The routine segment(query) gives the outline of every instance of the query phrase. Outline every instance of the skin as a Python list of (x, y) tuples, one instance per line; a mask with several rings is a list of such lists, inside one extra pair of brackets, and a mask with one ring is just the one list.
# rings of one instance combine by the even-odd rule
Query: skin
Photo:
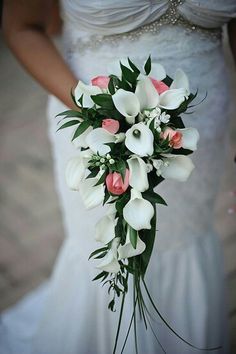
[[(60, 27), (60, 21), (57, 1), (53, 0), (5, 0), (3, 10), (3, 31), (8, 45), (14, 54), (29, 73), (48, 91), (57, 97), (71, 109), (76, 109), (71, 99), (70, 94), (71, 88), (75, 87), (78, 81), (59, 53), (51, 40), (50, 35), (56, 33)], [(236, 63), (236, 18), (229, 23), (228, 27), (229, 41), (233, 56)]]

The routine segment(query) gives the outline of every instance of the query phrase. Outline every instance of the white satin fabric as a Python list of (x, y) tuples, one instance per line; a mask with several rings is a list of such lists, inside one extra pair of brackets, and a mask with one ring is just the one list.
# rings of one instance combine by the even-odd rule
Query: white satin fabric
[[(93, 34), (117, 34), (135, 29), (160, 17), (167, 10), (168, 1), (112, 0), (97, 1), (63, 0), (62, 5), (65, 24), (63, 33), (64, 57), (78, 78), (87, 82), (96, 75), (105, 75), (112, 61), (129, 56), (138, 64), (142, 64), (150, 52), (153, 61), (163, 64), (170, 75), (180, 66), (189, 76), (192, 91), (199, 89), (199, 100), (207, 90), (208, 96), (204, 103), (194, 109), (195, 113), (185, 117), (186, 125), (198, 128), (201, 137), (198, 150), (193, 157), (196, 167), (190, 179), (185, 183), (166, 181), (157, 188), (167, 202), (169, 207), (158, 207), (157, 241), (147, 275), (147, 283), (160, 311), (179, 334), (199, 347), (222, 346), (215, 354), (227, 353), (222, 263), (218, 239), (213, 227), (214, 218), (213, 209), (224, 164), (224, 144), (230, 99), (228, 90), (227, 75), (220, 41), (210, 36), (206, 38), (196, 31), (190, 33), (180, 26), (166, 25), (157, 33), (145, 33), (135, 40), (124, 38), (116, 44), (105, 42), (96, 50), (91, 47), (81, 53), (77, 44), (84, 37), (88, 38)], [(78, 194), (67, 189), (64, 177), (65, 166), (68, 158), (78, 153), (69, 141), (73, 129), (57, 133), (55, 115), (66, 108), (55, 98), (51, 96), (48, 109), (49, 121), (49, 133), (52, 144), (55, 163), (55, 173), (67, 237), (60, 253), (50, 281), (44, 288), (35, 292), (2, 315), (0, 329), (0, 354), (111, 354), (114, 339), (118, 313), (110, 313), (107, 309), (108, 296), (105, 289), (90, 280), (97, 273), (94, 262), (87, 260), (88, 254), (98, 246), (94, 239), (94, 224), (103, 214), (103, 208), (86, 211)], [(196, 24), (212, 27), (220, 26), (234, 16), (236, 11), (235, 1), (199, 0), (187, 0), (177, 9)], [(170, 354), (202, 353), (183, 344), (156, 318), (152, 324), (165, 350)], [(146, 332), (141, 322), (138, 326), (140, 353), (157, 354), (162, 352), (150, 330)], [(124, 337), (132, 311), (130, 297), (125, 308), (124, 325), (120, 335)], [(132, 333), (125, 353), (133, 354), (135, 348)]]
[[(135, 29), (143, 25), (151, 23), (161, 17), (167, 10), (170, 4), (170, 0), (131, 0), (127, 1), (123, 0), (119, 1), (109, 0), (94, 0), (90, 1), (84, 0), (62, 0), (63, 18), (68, 24), (70, 23), (73, 27), (85, 32), (107, 35), (127, 32)], [(234, 0), (227, 0), (223, 1), (215, 0), (185, 0), (178, 7), (178, 12), (186, 18), (190, 22), (199, 26), (210, 28), (220, 27), (236, 15), (236, 6)]]

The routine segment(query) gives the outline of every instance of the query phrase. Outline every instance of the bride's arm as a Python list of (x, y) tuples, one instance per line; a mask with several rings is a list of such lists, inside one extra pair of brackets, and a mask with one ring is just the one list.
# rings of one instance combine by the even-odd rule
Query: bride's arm
[(229, 41), (231, 49), (234, 58), (235, 64), (236, 62), (236, 19), (232, 19), (234, 20), (231, 20), (228, 26), (228, 29)]
[(3, 21), (2, 25), (4, 34), (9, 47), (26, 69), (43, 87), (56, 96), (70, 108), (74, 108), (70, 95), (70, 89), (76, 85), (77, 81), (74, 75), (66, 64), (50, 39), (46, 32), (53, 6), (55, 0), (5, 0), (3, 10)]

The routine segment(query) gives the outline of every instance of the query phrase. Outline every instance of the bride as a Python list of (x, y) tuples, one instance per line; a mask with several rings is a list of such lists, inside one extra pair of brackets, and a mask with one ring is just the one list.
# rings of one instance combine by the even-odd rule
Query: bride
[[(105, 290), (91, 280), (96, 273), (93, 263), (87, 260), (88, 256), (97, 246), (93, 239), (95, 222), (102, 216), (102, 210), (86, 211), (78, 194), (67, 189), (64, 178), (65, 164), (70, 157), (79, 152), (69, 141), (73, 129), (56, 134), (57, 125), (54, 116), (68, 107), (74, 108), (69, 91), (81, 80), (88, 83), (94, 76), (107, 74), (107, 69), (111, 63), (128, 56), (136, 63), (141, 65), (150, 53), (154, 62), (162, 63), (171, 76), (181, 66), (190, 79), (192, 93), (198, 88), (200, 98), (208, 91), (208, 97), (188, 119), (189, 125), (198, 128), (201, 137), (198, 149), (193, 158), (196, 168), (188, 181), (181, 185), (169, 181), (160, 185), (160, 192), (168, 204), (168, 208), (158, 208), (158, 236), (146, 281), (159, 310), (176, 331), (195, 346), (205, 348), (222, 346), (213, 353), (227, 353), (227, 337), (222, 262), (218, 238), (213, 227), (213, 209), (224, 161), (224, 141), (230, 102), (227, 76), (221, 42), (221, 27), (228, 22), (229, 36), (233, 53), (236, 58), (236, 21), (236, 0), (119, 0), (61, 0), (61, 14), (63, 21), (63, 54), (59, 53), (46, 33), (54, 4), (54, 0), (7, 0), (4, 5), (3, 28), (9, 46), (22, 64), (51, 94), (48, 106), (49, 128), (55, 163), (55, 174), (67, 237), (59, 255), (52, 275), (48, 283), (31, 293), (18, 304), (2, 314), (0, 326), (0, 354), (111, 354), (118, 319), (116, 313), (110, 313), (107, 307), (108, 299)], [(153, 314), (152, 325), (159, 341), (167, 352), (172, 354), (195, 353), (199, 352), (183, 343)], [(163, 353), (160, 345), (150, 330), (145, 331), (142, 323), (138, 323), (138, 337), (140, 352), (146, 354)], [(131, 313), (131, 307), (127, 302), (121, 336), (125, 336)], [(132, 334), (127, 343), (126, 352), (130, 354), (135, 352)]]

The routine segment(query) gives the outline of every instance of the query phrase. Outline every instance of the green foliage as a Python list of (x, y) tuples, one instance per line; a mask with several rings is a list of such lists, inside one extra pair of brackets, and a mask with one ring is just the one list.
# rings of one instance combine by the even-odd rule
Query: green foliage
[(69, 121), (60, 126), (57, 130), (58, 131), (74, 125), (79, 124), (80, 124), (80, 121), (78, 120), (73, 120)]
[(112, 98), (113, 97), (109, 94), (104, 93), (102, 94), (92, 95), (91, 98), (94, 102), (96, 104), (103, 108), (111, 110), (115, 109), (114, 104)]
[(130, 228), (130, 241), (134, 249), (136, 249), (137, 245), (138, 234), (137, 230), (136, 230), (131, 227)]
[(151, 56), (149, 56), (144, 66), (144, 68), (146, 75), (149, 75), (151, 71)]
[(74, 140), (87, 130), (90, 125), (90, 122), (88, 121), (83, 121), (78, 127), (75, 131), (74, 135), (73, 136), (72, 141)]

